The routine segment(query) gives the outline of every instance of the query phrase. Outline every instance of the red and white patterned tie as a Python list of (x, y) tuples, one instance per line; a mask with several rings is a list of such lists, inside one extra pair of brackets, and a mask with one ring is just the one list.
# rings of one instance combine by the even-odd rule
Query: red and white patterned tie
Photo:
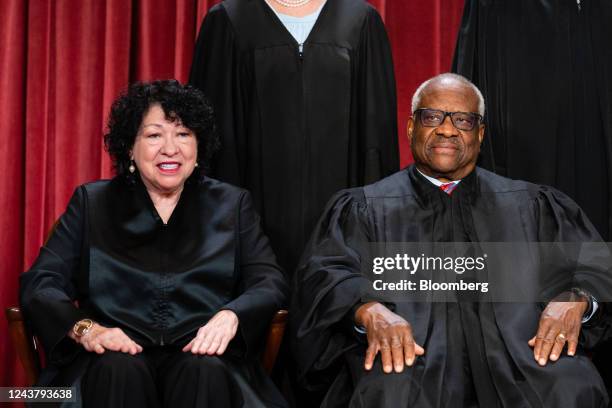
[(452, 183), (448, 183), (442, 184), (438, 187), (447, 194), (450, 195), (451, 195), (458, 183), (456, 183), (450, 182)]

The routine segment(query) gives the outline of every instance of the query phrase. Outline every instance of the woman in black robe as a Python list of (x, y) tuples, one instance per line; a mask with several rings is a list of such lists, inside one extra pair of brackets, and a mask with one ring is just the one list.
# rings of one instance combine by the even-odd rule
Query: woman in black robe
[(284, 401), (259, 364), (258, 352), (273, 313), (282, 307), (287, 295), (287, 284), (261, 227), (248, 191), (203, 176), (202, 169), (217, 146), (211, 110), (199, 90), (171, 81), (157, 81), (134, 85), (113, 104), (105, 142), (118, 174), (114, 179), (85, 184), (77, 188), (67, 208), (31, 269), (21, 276), (21, 305), (34, 333), (41, 339), (49, 362), (39, 381), (39, 385), (76, 386), (86, 407), (157, 406), (285, 406)]
[(291, 272), (294, 268), (305, 243), (327, 200), (339, 189), (373, 182), (399, 169), (395, 83), (390, 49), (384, 26), (376, 10), (363, 0), (326, 0), (311, 32), (303, 44), (297, 42), (265, 0), (226, 0), (209, 11), (202, 25), (195, 51), (189, 82), (203, 90), (216, 109), (222, 147), (212, 167), (214, 177), (249, 189), (282, 267)]

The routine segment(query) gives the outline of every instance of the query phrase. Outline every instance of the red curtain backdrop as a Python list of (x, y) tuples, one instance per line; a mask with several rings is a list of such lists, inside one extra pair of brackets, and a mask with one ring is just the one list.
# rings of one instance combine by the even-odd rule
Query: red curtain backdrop
[[(0, 258), (2, 262), (0, 277), (0, 305), (2, 309), (18, 303), (18, 277), (35, 259), (49, 227), (62, 212), (74, 188), (81, 183), (111, 176), (110, 162), (103, 148), (102, 137), (106, 115), (113, 99), (132, 81), (174, 77), (182, 81), (187, 81), (197, 31), (207, 9), (220, 0), (1, 0), (0, 5), (0, 125), (3, 130), (0, 139), (0, 163), (4, 163), (1, 181), (0, 208)], [(370, 0), (384, 18), (392, 45), (398, 91), (398, 113), (402, 167), (412, 162), (405, 134), (406, 119), (410, 114), (410, 98), (418, 84), (432, 75), (449, 70), (464, 0)], [(0, 386), (25, 385), (24, 377), (8, 335), (6, 322), (3, 316), (0, 320)]]

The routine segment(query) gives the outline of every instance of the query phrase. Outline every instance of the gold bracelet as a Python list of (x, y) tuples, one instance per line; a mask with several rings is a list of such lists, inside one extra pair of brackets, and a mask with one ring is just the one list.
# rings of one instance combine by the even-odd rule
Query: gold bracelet
[(85, 319), (78, 321), (73, 327), (73, 331), (74, 335), (78, 338), (80, 338), (87, 334), (91, 329), (93, 327), (94, 323), (91, 319)]

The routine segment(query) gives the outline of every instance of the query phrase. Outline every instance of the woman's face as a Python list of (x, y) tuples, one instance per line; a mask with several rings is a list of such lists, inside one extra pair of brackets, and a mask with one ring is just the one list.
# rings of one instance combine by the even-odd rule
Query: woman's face
[(159, 104), (153, 104), (145, 114), (132, 147), (131, 156), (148, 191), (163, 194), (173, 193), (181, 190), (186, 180), (192, 173), (195, 167), (197, 158), (197, 142), (195, 134), (189, 129), (183, 126), (179, 119), (172, 122), (166, 119), (164, 112)]

